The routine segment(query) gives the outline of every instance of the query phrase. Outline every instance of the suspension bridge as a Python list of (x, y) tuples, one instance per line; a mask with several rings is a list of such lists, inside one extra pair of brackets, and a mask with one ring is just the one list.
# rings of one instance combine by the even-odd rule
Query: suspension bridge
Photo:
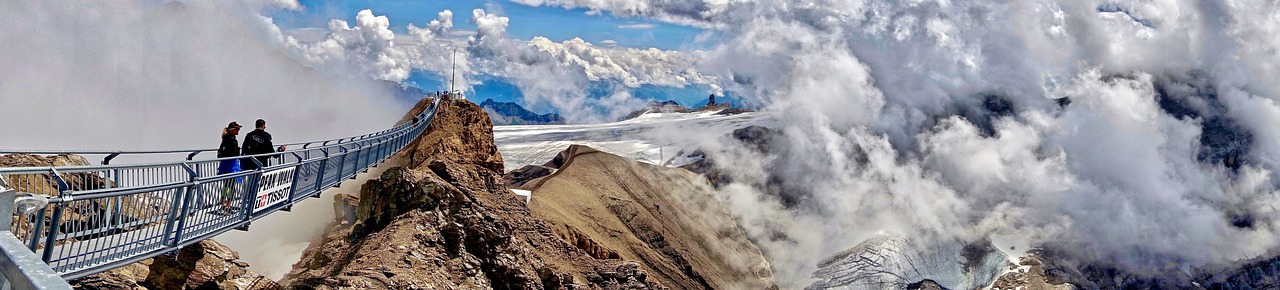
[[(38, 151), (0, 151), (0, 155), (9, 154), (73, 154), (105, 156), (99, 165), (88, 166), (0, 168), (0, 209), (14, 214), (0, 214), (0, 268), (2, 287), (16, 289), (69, 289), (68, 281), (168, 253), (234, 229), (246, 230), (253, 221), (279, 211), (288, 211), (296, 203), (312, 197), (385, 161), (424, 132), (435, 116), (441, 97), (413, 120), (382, 131), (354, 137), (285, 145), (292, 149), (277, 153), (223, 158), (201, 159), (196, 156), (216, 149), (154, 151), (90, 151), (68, 152)], [(219, 161), (235, 159), (257, 162), (258, 156), (273, 156), (260, 169), (224, 174), (216, 173)], [(129, 155), (179, 157), (178, 161), (135, 164), (110, 164), (115, 158)]]

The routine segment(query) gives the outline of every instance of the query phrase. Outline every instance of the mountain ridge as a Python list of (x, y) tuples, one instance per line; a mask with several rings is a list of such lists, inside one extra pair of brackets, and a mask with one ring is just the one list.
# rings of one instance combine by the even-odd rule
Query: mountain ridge
[(489, 116), (494, 125), (541, 125), (564, 124), (566, 120), (557, 113), (538, 114), (528, 110), (516, 103), (512, 102), (498, 102), (490, 98), (482, 102), (480, 106)]

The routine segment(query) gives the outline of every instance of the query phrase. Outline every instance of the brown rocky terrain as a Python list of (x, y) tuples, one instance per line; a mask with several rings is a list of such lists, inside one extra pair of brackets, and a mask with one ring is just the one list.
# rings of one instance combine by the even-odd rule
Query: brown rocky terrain
[(88, 276), (71, 282), (73, 287), (79, 289), (283, 289), (278, 283), (249, 270), (249, 264), (239, 260), (239, 255), (232, 250), (212, 240), (206, 240), (183, 248), (175, 255), (164, 255), (131, 264), (102, 273)]
[(555, 230), (534, 215), (522, 200), (506, 189), (502, 176), (502, 159), (493, 143), (492, 126), (486, 113), (476, 104), (465, 101), (445, 102), (426, 134), (400, 153), (405, 167), (388, 169), (378, 179), (367, 182), (361, 189), (356, 202), (346, 198), (337, 205), (356, 203), (353, 217), (330, 224), (322, 240), (313, 243), (283, 282), (293, 288), (308, 289), (356, 288), (379, 289), (430, 288), (437, 289), (579, 289), (664, 289), (667, 285), (652, 277), (641, 263), (619, 259), (597, 258), (557, 235)]
[(558, 235), (597, 258), (637, 260), (656, 279), (673, 288), (690, 289), (760, 289), (775, 288), (769, 268), (758, 248), (747, 240), (743, 232), (730, 217), (722, 203), (714, 197), (714, 189), (706, 178), (687, 170), (645, 164), (583, 146), (573, 145), (543, 166), (557, 168), (555, 173), (523, 183), (522, 188), (533, 191), (533, 198), (529, 206), (536, 217), (548, 222)]
[(1037, 290), (1066, 290), (1075, 289), (1075, 287), (1062, 281), (1059, 281), (1047, 273), (1044, 262), (1039, 254), (1032, 253), (1024, 257), (1019, 258), (1019, 265), (1011, 265), (1014, 269), (999, 276), (989, 289), (996, 290), (1012, 290), (1016, 289)]

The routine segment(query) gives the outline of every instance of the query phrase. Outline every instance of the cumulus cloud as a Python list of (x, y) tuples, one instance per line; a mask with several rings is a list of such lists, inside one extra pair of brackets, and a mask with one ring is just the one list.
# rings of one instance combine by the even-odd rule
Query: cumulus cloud
[(713, 25), (724, 24), (713, 20), (720, 19), (733, 4), (743, 4), (751, 1), (731, 0), (705, 0), (683, 1), (638, 1), (634, 0), (614, 1), (568, 0), (516, 0), (512, 2), (532, 6), (546, 6), (570, 8), (582, 8), (589, 9), (588, 13), (596, 14), (607, 11), (617, 15), (631, 17), (647, 17), (682, 24), (708, 27)]
[(773, 112), (784, 138), (766, 156), (730, 143), (706, 145), (738, 181), (720, 192), (768, 256), (784, 287), (804, 287), (820, 259), (877, 235), (892, 234), (919, 240), (978, 240), (994, 234), (1020, 236), (1080, 260), (1144, 274), (1222, 264), (1276, 250), (1280, 217), (1276, 186), (1280, 181), (1280, 116), (1275, 79), (1280, 22), (1271, 13), (1277, 4), (1261, 0), (1209, 2), (1185, 0), (1149, 1), (898, 1), (894, 2), (741, 0), (656, 1), (516, 0), (523, 5), (578, 8), (710, 28), (724, 41), (708, 51), (675, 51), (597, 46), (582, 40), (512, 39), (506, 32), (512, 20), (489, 10), (470, 11), (476, 32), (452, 31), (454, 12), (444, 11), (423, 27), (409, 26), (407, 36), (392, 33), (385, 17), (361, 10), (354, 25), (337, 19), (318, 38), (305, 40), (295, 32), (282, 32), (263, 16), (256, 21), (273, 41), (310, 66), (399, 82), (415, 69), (450, 74), (456, 49), (462, 86), (474, 85), (480, 77), (499, 77), (517, 85), (534, 108), (553, 108), (577, 122), (605, 121), (642, 104), (626, 91), (642, 85), (677, 86), (699, 84), (729, 91)]
[(292, 45), (303, 60), (315, 67), (321, 67), (329, 71), (347, 72), (360, 75), (368, 75), (378, 79), (393, 81), (401, 81), (407, 78), (411, 70), (409, 53), (393, 44), (396, 36), (389, 28), (389, 20), (384, 16), (375, 16), (371, 10), (365, 9), (356, 14), (356, 23), (354, 27), (344, 20), (335, 19), (328, 21), (328, 35), (322, 40), (311, 43), (302, 43), (293, 38), (284, 38), (282, 42)]
[[(1026, 1), (1015, 3), (988, 1), (714, 1), (685, 5), (630, 1), (535, 0), (522, 4), (582, 8), (681, 23), (700, 22), (724, 34), (725, 42), (701, 55), (700, 69), (720, 78), (725, 89), (767, 105), (776, 115), (785, 138), (766, 157), (728, 143), (712, 146), (738, 181), (721, 192), (767, 254), (785, 287), (804, 287), (818, 260), (881, 232), (921, 239), (980, 239), (993, 234), (1013, 234), (1070, 254), (1072, 258), (1142, 274), (1163, 273), (1257, 256), (1277, 249), (1276, 180), (1277, 129), (1279, 124), (1273, 52), (1280, 46), (1270, 34), (1280, 26), (1267, 1)], [(1240, 159), (1203, 157), (1218, 151), (1240, 152)]]
[[(463, 39), (451, 30), (453, 13), (442, 13), (426, 27), (410, 27), (408, 37), (389, 33), (385, 18), (361, 11), (354, 26), (335, 21), (322, 41), (304, 42), (282, 36), (279, 43), (296, 46), (308, 63), (344, 68), (390, 80), (403, 79), (407, 71), (420, 69), (446, 73), (452, 49), (461, 47), (464, 85), (483, 75), (507, 79), (520, 88), (530, 106), (557, 109), (576, 122), (603, 121), (641, 103), (625, 91), (638, 86), (704, 84), (729, 91), (773, 112), (784, 138), (766, 156), (729, 143), (707, 145), (737, 181), (720, 192), (771, 261), (782, 285), (789, 288), (804, 287), (820, 259), (876, 235), (889, 234), (920, 240), (978, 240), (994, 234), (1019, 236), (1079, 260), (1143, 274), (1221, 264), (1277, 250), (1280, 137), (1277, 73), (1276, 4), (1265, 0), (1201, 1), (931, 1), (792, 1), (766, 0), (639, 1), (517, 0), (522, 5), (577, 8), (709, 28), (724, 41), (708, 51), (683, 52), (597, 46), (582, 40), (512, 39), (507, 32), (511, 19), (485, 10), (473, 10), (470, 19), (478, 29)], [(610, 92), (603, 98), (590, 98), (589, 90)]]
[(388, 19), (369, 10), (359, 11), (355, 27), (342, 20), (331, 20), (327, 31), (299, 30), (284, 33), (265, 16), (258, 20), (273, 40), (308, 65), (328, 71), (398, 82), (404, 80), (415, 70), (427, 71), (457, 79), (457, 87), (465, 92), (485, 78), (500, 78), (515, 84), (525, 96), (526, 103), (536, 108), (559, 111), (572, 122), (596, 122), (613, 120), (645, 104), (625, 91), (645, 85), (680, 87), (691, 85), (706, 85), (719, 94), (718, 79), (698, 70), (699, 51), (670, 51), (618, 47), (616, 41), (606, 41), (600, 46), (576, 38), (557, 43), (542, 36), (527, 40), (513, 39), (507, 34), (510, 18), (481, 9), (474, 9), (469, 19), (477, 27), (475, 32), (453, 30), (454, 13), (448, 10), (442, 11), (423, 28), (409, 23), (406, 35), (397, 35), (390, 30)]
[[(536, 37), (528, 41), (512, 39), (506, 36), (509, 18), (477, 9), (472, 13), (472, 20), (477, 26), (477, 34), (469, 38), (468, 51), (477, 72), (508, 79), (518, 86), (531, 106), (555, 109), (568, 119), (577, 122), (596, 122), (613, 120), (641, 106), (645, 103), (633, 97), (625, 90), (645, 85), (681, 87), (698, 84), (716, 86), (717, 79), (697, 70), (698, 52), (665, 51), (652, 48), (644, 49), (621, 47), (601, 47), (576, 38), (557, 43), (543, 37)], [(591, 96), (589, 90), (603, 85), (609, 93), (604, 99)]]

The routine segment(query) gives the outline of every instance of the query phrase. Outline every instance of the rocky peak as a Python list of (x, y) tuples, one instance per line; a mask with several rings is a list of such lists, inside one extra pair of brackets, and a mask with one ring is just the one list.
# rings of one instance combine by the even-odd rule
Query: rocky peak
[(502, 182), (502, 160), (493, 142), (492, 125), (486, 113), (476, 104), (460, 100), (443, 103), (427, 133), (398, 154), (407, 166), (388, 169), (378, 178), (365, 183), (360, 190), (353, 223), (336, 221), (327, 228), (324, 238), (310, 245), (284, 282), (292, 287), (323, 289), (339, 288), (538, 289), (663, 289), (637, 262), (614, 259), (598, 259), (560, 238), (545, 224), (531, 214), (524, 201), (509, 192)]

